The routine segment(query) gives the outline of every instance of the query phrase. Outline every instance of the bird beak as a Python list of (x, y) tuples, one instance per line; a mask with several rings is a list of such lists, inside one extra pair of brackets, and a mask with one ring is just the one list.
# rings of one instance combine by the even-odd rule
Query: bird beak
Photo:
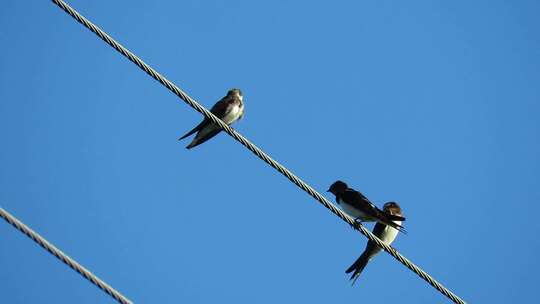
[(329, 188), (328, 190), (325, 191), (327, 192), (331, 192)]

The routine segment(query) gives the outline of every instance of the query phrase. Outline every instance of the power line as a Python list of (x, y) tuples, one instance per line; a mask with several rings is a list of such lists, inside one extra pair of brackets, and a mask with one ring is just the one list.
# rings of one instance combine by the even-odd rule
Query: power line
[(464, 301), (441, 284), (390, 246), (385, 244), (364, 227), (356, 222), (349, 216), (336, 207), (314, 189), (276, 161), (236, 131), (224, 123), (210, 112), (194, 100), (174, 84), (145, 63), (134, 54), (117, 42), (111, 37), (68, 5), (63, 0), (51, 0), (57, 5), (76, 20), (94, 33), (105, 42), (131, 61), (148, 74), (166, 87), (190, 106), (221, 127), (228, 134), (269, 165), (281, 173), (296, 185), (318, 201), (333, 213), (374, 242), (408, 268), (414, 272), (436, 289), (455, 303), (465, 303)]
[(130, 300), (124, 296), (119, 292), (103, 281), (84, 267), (68, 256), (41, 236), (12, 215), (2, 208), (0, 208), (0, 215), (3, 219), (23, 233), (58, 259), (67, 265), (102, 290), (119, 302), (123, 304), (133, 304)]

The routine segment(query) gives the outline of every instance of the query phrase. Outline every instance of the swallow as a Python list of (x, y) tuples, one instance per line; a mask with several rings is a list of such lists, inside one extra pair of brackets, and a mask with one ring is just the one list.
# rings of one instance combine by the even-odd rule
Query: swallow
[[(210, 111), (228, 125), (230, 125), (243, 117), (244, 111), (243, 95), (240, 89), (235, 88), (228, 91), (227, 95), (221, 99), (212, 107)], [(181, 140), (197, 132), (198, 132), (193, 140), (186, 148), (190, 149), (205, 142), (222, 131), (221, 127), (206, 117), (201, 123), (178, 139)]]
[(372, 203), (361, 193), (348, 187), (347, 184), (341, 181), (337, 181), (331, 185), (327, 192), (330, 192), (336, 196), (336, 201), (346, 213), (355, 218), (355, 220), (362, 222), (376, 222), (391, 226), (404, 233), (405, 231), (402, 226), (393, 222), (393, 221), (397, 221), (401, 222), (406, 220), (401, 216), (391, 214), (379, 209)]
[[(368, 241), (365, 249), (361, 256), (346, 270), (346, 274), (353, 272), (350, 279), (353, 285), (358, 278), (365, 267), (371, 259), (379, 253), (382, 249), (372, 241)], [(389, 245), (394, 241), (398, 234), (398, 230), (378, 222), (373, 229), (373, 234), (377, 236), (380, 240)], [(388, 202), (384, 204), (383, 209), (386, 213), (397, 216), (402, 216), (401, 207), (395, 202)], [(392, 221), (398, 225), (402, 224), (401, 221)]]

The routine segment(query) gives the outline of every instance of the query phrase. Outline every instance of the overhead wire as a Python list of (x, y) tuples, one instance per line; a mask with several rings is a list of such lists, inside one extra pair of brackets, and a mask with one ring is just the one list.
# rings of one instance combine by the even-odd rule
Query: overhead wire
[(132, 302), (125, 296), (102, 280), (59, 249), (14, 216), (2, 208), (0, 208), (0, 216), (7, 222), (20, 231), (51, 254), (62, 262), (67, 265), (100, 289), (102, 290), (118, 302), (122, 304), (132, 304)]

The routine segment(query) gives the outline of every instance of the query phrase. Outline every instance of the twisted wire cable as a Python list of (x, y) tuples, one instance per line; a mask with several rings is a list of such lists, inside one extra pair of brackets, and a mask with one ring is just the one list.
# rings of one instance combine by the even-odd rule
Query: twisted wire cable
[(77, 21), (87, 28), (112, 47), (135, 64), (153, 78), (162, 84), (186, 103), (204, 116), (220, 126), (223, 130), (249, 150), (266, 163), (282, 174), (296, 185), (318, 201), (324, 206), (355, 229), (359, 231), (370, 240), (373, 241), (400, 262), (419, 276), (444, 295), (455, 303), (462, 304), (465, 302), (437, 281), (390, 246), (385, 244), (368, 230), (360, 224), (356, 223), (352, 218), (340, 210), (310, 186), (286, 168), (273, 159), (259, 148), (226, 124), (194, 100), (178, 87), (156, 71), (94, 24), (81, 15), (62, 0), (51, 0), (57, 5)]
[(103, 281), (84, 267), (68, 256), (37, 233), (23, 223), (12, 215), (2, 208), (0, 208), (0, 215), (3, 219), (23, 233), (58, 259), (77, 272), (117, 301), (122, 304), (132, 304), (131, 301), (119, 292)]

